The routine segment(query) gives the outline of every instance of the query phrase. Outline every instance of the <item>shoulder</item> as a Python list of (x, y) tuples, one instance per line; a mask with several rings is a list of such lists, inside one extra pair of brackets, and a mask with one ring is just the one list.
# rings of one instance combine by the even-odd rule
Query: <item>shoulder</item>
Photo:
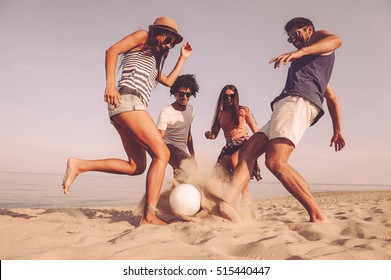
[(170, 105), (168, 105), (164, 107), (161, 109), (161, 114), (166, 114), (174, 110), (174, 108)]
[(148, 37), (148, 33), (147, 31), (143, 29), (140, 29), (136, 31), (131, 34), (132, 35), (137, 38), (144, 39), (145, 41)]
[(329, 31), (322, 29), (323, 30), (318, 30), (314, 32), (314, 36), (315, 34), (320, 35), (325, 35), (323, 36), (331, 34)]
[(142, 29), (135, 31), (135, 36), (138, 43), (143, 46), (147, 43), (148, 37), (149, 36), (147, 31), (146, 31)]
[(195, 111), (194, 107), (190, 104), (188, 103), (186, 107), (185, 113), (188, 117), (193, 118), (194, 116), (194, 111)]
[(194, 111), (194, 108), (192, 104), (188, 103), (186, 107), (188, 109), (186, 110), (193, 111)]
[(326, 30), (316, 30), (312, 35), (310, 40), (310, 44), (314, 43), (320, 40), (325, 38), (329, 38), (336, 39), (340, 41), (340, 39), (337, 35), (333, 34)]
[(148, 32), (142, 29), (140, 29), (130, 34), (120, 41), (121, 42), (122, 40), (126, 44), (130, 46), (130, 49), (137, 50), (143, 49), (142, 48), (147, 41), (148, 37)]
[(249, 108), (250, 107), (244, 106), (240, 106), (240, 113), (246, 115), (247, 115), (251, 112)]

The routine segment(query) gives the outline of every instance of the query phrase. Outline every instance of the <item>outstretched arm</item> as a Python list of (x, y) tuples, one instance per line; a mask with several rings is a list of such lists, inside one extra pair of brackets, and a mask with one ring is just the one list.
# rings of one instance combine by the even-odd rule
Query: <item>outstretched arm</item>
[(336, 152), (341, 150), (343, 149), (345, 145), (345, 141), (342, 133), (342, 129), (341, 125), (342, 121), (339, 101), (333, 90), (330, 85), (331, 84), (328, 84), (325, 91), (324, 96), (327, 102), (328, 111), (329, 111), (332, 120), (333, 128), (333, 135), (330, 144), (330, 148), (333, 144)]
[(182, 46), (180, 55), (176, 64), (174, 68), (167, 77), (164, 73), (160, 73), (159, 82), (164, 85), (170, 87), (171, 87), (176, 80), (179, 75), (180, 71), (182, 68), (185, 61), (190, 55), (192, 53), (192, 49), (191, 45), (187, 42)]
[(335, 50), (341, 46), (342, 42), (339, 37), (324, 30), (315, 31), (310, 40), (305, 46), (298, 50), (283, 54), (273, 58), (268, 63), (274, 63), (274, 68), (278, 67), (282, 64), (284, 65), (290, 62), (300, 58), (306, 55), (326, 55), (330, 54)]

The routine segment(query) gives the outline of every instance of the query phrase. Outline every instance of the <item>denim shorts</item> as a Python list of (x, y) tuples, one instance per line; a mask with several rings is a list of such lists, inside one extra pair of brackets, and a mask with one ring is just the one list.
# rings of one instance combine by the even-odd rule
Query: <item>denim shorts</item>
[(120, 114), (124, 112), (135, 111), (139, 110), (146, 111), (148, 107), (144, 104), (140, 95), (136, 90), (124, 87), (123, 87), (119, 89), (119, 90), (121, 102), (115, 107), (114, 105), (108, 104), (108, 111), (110, 119), (114, 116)]

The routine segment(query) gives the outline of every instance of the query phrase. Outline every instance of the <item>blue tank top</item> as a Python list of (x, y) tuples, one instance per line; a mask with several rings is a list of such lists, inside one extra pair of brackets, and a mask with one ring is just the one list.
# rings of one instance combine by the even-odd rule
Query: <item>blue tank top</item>
[(313, 55), (308, 55), (296, 60), (292, 62), (288, 72), (286, 83), (284, 88), (280, 95), (271, 102), (272, 111), (274, 102), (291, 95), (295, 95), (303, 97), (313, 103), (320, 108), (320, 112), (311, 125), (313, 125), (325, 114), (322, 106), (324, 99), (323, 95), (331, 76), (335, 58), (335, 52), (327, 56)]

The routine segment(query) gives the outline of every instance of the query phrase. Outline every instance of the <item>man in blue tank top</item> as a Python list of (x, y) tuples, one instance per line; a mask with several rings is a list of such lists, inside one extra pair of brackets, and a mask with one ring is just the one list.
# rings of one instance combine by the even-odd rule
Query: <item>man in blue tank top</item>
[(335, 151), (340, 151), (346, 145), (341, 129), (341, 116), (339, 102), (329, 83), (335, 56), (334, 52), (342, 43), (338, 37), (324, 30), (315, 31), (314, 25), (308, 18), (294, 18), (284, 26), (288, 36), (288, 42), (293, 44), (298, 49), (275, 57), (269, 61), (277, 68), (290, 62), (286, 83), (280, 95), (271, 102), (272, 112), (270, 121), (251, 137), (241, 150), (236, 155), (239, 163), (234, 173), (233, 180), (234, 191), (226, 194), (225, 201), (232, 202), (240, 192), (248, 183), (250, 179), (250, 173), (257, 158), (265, 152), (266, 166), (274, 174), (288, 191), (302, 204), (309, 214), (311, 222), (328, 222), (326, 215), (322, 212), (303, 177), (288, 163), (289, 157), (299, 142), (306, 129), (317, 122), (324, 113), (322, 106), (325, 98), (331, 118), (334, 130), (330, 145), (334, 145)]

